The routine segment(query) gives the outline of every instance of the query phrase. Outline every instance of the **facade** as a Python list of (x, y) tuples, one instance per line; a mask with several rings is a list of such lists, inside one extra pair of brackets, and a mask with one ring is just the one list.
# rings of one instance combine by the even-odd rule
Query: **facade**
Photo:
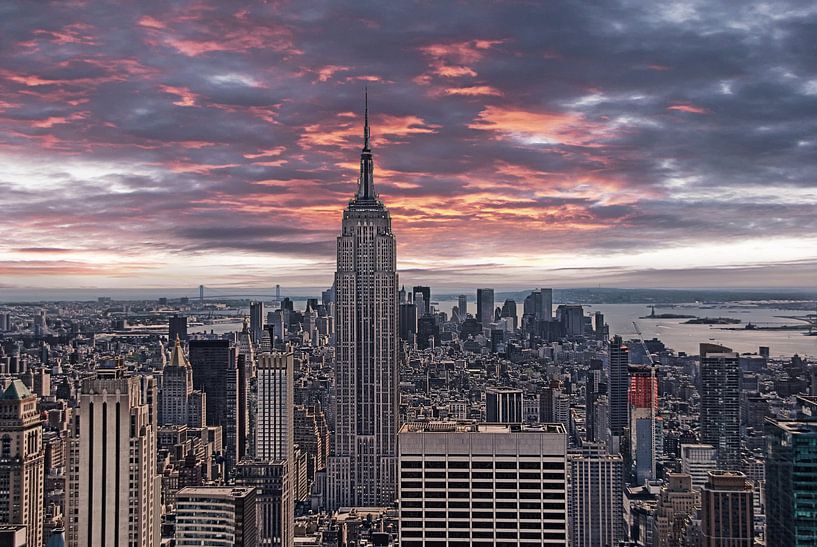
[(604, 444), (588, 444), (568, 456), (568, 463), (570, 471), (569, 505), (570, 525), (570, 544), (575, 547), (593, 547), (603, 545), (615, 546), (626, 537), (623, 515), (623, 461), (621, 456), (607, 454)]
[(366, 114), (358, 191), (343, 213), (341, 233), (337, 239), (337, 269), (335, 277), (336, 300), (335, 373), (336, 429), (334, 451), (329, 463), (327, 500), (330, 510), (345, 506), (390, 506), (396, 497), (397, 471), (397, 431), (399, 415), (398, 334), (398, 279), (396, 271), (396, 242), (388, 210), (378, 198), (374, 188), (372, 154), (369, 142), (368, 114)]
[(629, 392), (628, 396), (630, 420), (629, 430), (630, 434), (630, 452), (633, 463), (632, 473), (637, 484), (643, 484), (647, 481), (656, 478), (656, 415), (658, 411), (658, 384), (655, 367), (651, 365), (629, 367)]
[(654, 537), (656, 542), (656, 547), (684, 547), (687, 530), (696, 516), (700, 503), (700, 494), (693, 489), (691, 475), (684, 473), (667, 473), (667, 483), (660, 491), (656, 509)]
[(442, 422), (407, 423), (400, 429), (400, 546), (407, 547), (442, 545), (461, 546), (516, 545), (565, 545), (567, 541), (567, 435), (562, 424), (547, 424), (539, 426)]
[(177, 492), (176, 537), (176, 547), (190, 547), (206, 545), (214, 547), (256, 547), (258, 543), (257, 536), (256, 493), (254, 488), (246, 487), (186, 487)]
[(208, 425), (220, 425), (226, 428), (225, 420), (227, 413), (228, 399), (233, 396), (224, 388), (231, 376), (236, 374), (236, 354), (228, 340), (191, 340), (189, 344), (189, 359), (193, 374), (193, 387), (206, 393), (206, 414)]
[(700, 418), (702, 442), (714, 446), (717, 450), (718, 468), (722, 470), (739, 470), (741, 462), (740, 407), (741, 374), (738, 354), (726, 347), (709, 344), (701, 344), (700, 349), (701, 371), (701, 409)]
[(249, 331), (255, 344), (259, 344), (264, 327), (265, 314), (263, 302), (252, 302), (250, 306), (250, 320)]
[(266, 461), (256, 460), (242, 460), (235, 466), (236, 484), (246, 487), (253, 487), (257, 493), (257, 505), (259, 529), (258, 534), (258, 545), (276, 547), (284, 547), (292, 545), (294, 522), (294, 515), (291, 484), (292, 480), (289, 474), (290, 465), (287, 460)]
[(477, 299), (476, 303), (477, 309), (477, 314), (476, 319), (485, 327), (494, 321), (494, 289), (490, 288), (481, 288), (477, 290)]
[(766, 457), (766, 537), (782, 547), (817, 545), (817, 421), (783, 421), (767, 420), (765, 429), (767, 446)]
[(486, 389), (486, 422), (503, 423), (521, 423), (525, 421), (522, 413), (523, 407), (523, 393), (521, 389), (517, 389), (498, 387), (494, 387)]
[(709, 474), (708, 480), (701, 492), (702, 503), (701, 516), (701, 526), (703, 538), (702, 547), (750, 547), (754, 544), (753, 501), (753, 487), (742, 472), (717, 471)]
[(157, 449), (156, 444), (156, 419), (150, 406), (155, 404), (155, 386), (151, 377), (123, 377), (120, 371), (113, 377), (86, 380), (82, 383), (78, 411), (74, 416), (70, 445), (68, 504), (67, 518), (68, 524), (67, 537), (69, 546), (83, 547), (101, 545), (141, 546), (150, 547), (159, 545), (159, 527), (160, 479), (156, 474)]
[(330, 449), (330, 441), (328, 427), (324, 413), (319, 406), (309, 407), (299, 405), (294, 408), (294, 441), (307, 457), (307, 476), (309, 481), (314, 480), (317, 472), (325, 471)]
[(619, 336), (615, 336), (610, 342), (609, 347), (609, 399), (610, 435), (619, 437), (623, 436), (625, 428), (629, 427), (629, 405), (628, 401), (629, 379), (629, 352), (628, 348)]
[[(43, 544), (44, 485), (44, 452), (42, 420), (38, 411), (38, 399), (19, 379), (11, 382), (0, 397), (0, 523), (15, 526), (25, 526), (22, 536), (27, 545), (36, 546)], [(19, 529), (10, 533), (20, 535)]]
[(265, 353), (259, 356), (257, 371), (257, 388), (258, 398), (255, 440), (255, 457), (260, 460), (269, 461), (285, 459), (291, 460), (294, 441), (293, 410), (294, 404), (294, 357), (291, 352), (283, 353)]
[(170, 317), (168, 323), (168, 342), (172, 344), (177, 338), (184, 342), (188, 341), (188, 330), (187, 317), (175, 315)]
[(195, 421), (194, 414), (191, 410), (191, 397), (193, 390), (193, 379), (192, 370), (182, 348), (181, 339), (177, 337), (171, 355), (170, 363), (163, 370), (159, 410), (159, 425), (190, 425), (190, 417)]
[(708, 479), (709, 472), (717, 470), (717, 450), (712, 445), (704, 444), (683, 444), (681, 447), (681, 462), (682, 472), (690, 475), (692, 481), (693, 487), (700, 491)]

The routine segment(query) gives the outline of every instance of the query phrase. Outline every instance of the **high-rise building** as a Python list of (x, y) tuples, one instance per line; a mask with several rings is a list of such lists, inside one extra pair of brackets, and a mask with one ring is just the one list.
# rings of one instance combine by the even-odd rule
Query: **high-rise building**
[(257, 371), (257, 385), (258, 395), (255, 458), (267, 461), (283, 459), (291, 460), (294, 441), (293, 413), (294, 401), (294, 357), (291, 352), (281, 353), (260, 354)]
[(682, 472), (690, 475), (693, 487), (700, 490), (708, 479), (709, 472), (717, 470), (717, 451), (712, 445), (704, 444), (681, 444), (681, 464)]
[(628, 401), (629, 383), (629, 349), (623, 342), (620, 336), (616, 336), (609, 342), (609, 379), (610, 431), (612, 436), (623, 436), (625, 428), (629, 427), (629, 405)]
[(655, 366), (650, 365), (645, 366), (630, 366), (628, 370), (629, 376), (629, 390), (628, 394), (630, 421), (629, 427), (630, 439), (629, 451), (633, 466), (632, 473), (637, 484), (642, 484), (656, 477), (656, 415), (658, 411), (658, 385)]
[(569, 499), (570, 533), (571, 545), (575, 547), (592, 547), (604, 545), (615, 546), (626, 537), (623, 515), (623, 463), (621, 455), (609, 455), (604, 444), (588, 443), (568, 456), (570, 475)]
[(508, 388), (502, 387), (486, 388), (486, 422), (493, 423), (521, 423), (524, 421), (522, 409), (523, 405), (523, 393), (521, 389)]
[(260, 302), (251, 302), (250, 307), (250, 320), (249, 331), (255, 344), (259, 344), (261, 339), (261, 335), (264, 329), (264, 322), (265, 318), (264, 307), (264, 303), (259, 301)]
[(414, 337), (417, 333), (418, 329), (418, 318), (417, 307), (414, 303), (408, 302), (399, 305), (399, 334), (401, 339), (405, 341), (413, 341)]
[(700, 421), (701, 439), (703, 443), (710, 444), (717, 449), (718, 468), (722, 470), (739, 470), (741, 462), (740, 411), (741, 374), (738, 354), (729, 348), (712, 344), (700, 344), (701, 384), (701, 404)]
[(156, 441), (156, 418), (152, 407), (156, 399), (153, 377), (123, 377), (122, 371), (114, 371), (114, 376), (83, 381), (79, 398), (79, 407), (73, 421), (70, 444), (68, 503), (68, 546), (122, 545), (158, 546), (160, 537), (159, 517), (160, 479), (156, 473), (157, 450)]
[(325, 416), (319, 405), (314, 407), (298, 405), (294, 407), (294, 441), (307, 456), (307, 477), (309, 481), (313, 480), (318, 472), (325, 471), (330, 449), (329, 431)]
[(192, 370), (182, 348), (181, 340), (178, 336), (174, 341), (174, 346), (169, 364), (163, 369), (162, 382), (159, 405), (159, 425), (181, 425), (188, 424), (188, 417), (190, 413), (190, 400), (193, 390), (193, 381)]
[(0, 523), (25, 526), (24, 538), (27, 545), (35, 546), (43, 545), (44, 484), (44, 453), (42, 420), (38, 408), (38, 398), (17, 378), (9, 384), (0, 397)]
[(336, 357), (335, 380), (336, 418), (335, 444), (328, 471), (328, 505), (332, 510), (342, 506), (390, 506), (396, 497), (397, 473), (397, 431), (399, 415), (398, 334), (398, 279), (396, 269), (396, 242), (389, 213), (374, 189), (373, 162), (369, 139), (368, 115), (366, 110), (358, 192), (344, 211), (340, 235), (337, 240), (336, 305)]
[[(751, 547), (754, 543), (753, 487), (742, 472), (716, 471), (710, 473), (707, 481), (702, 490), (701, 528), (703, 537), (702, 547)], [(770, 537), (774, 545), (778, 545), (775, 539)]]
[(501, 312), (501, 317), (509, 319), (511, 323), (514, 332), (518, 327), (517, 305), (515, 301), (507, 298), (503, 304)]
[(481, 288), (477, 290), (477, 300), (476, 304), (477, 308), (477, 315), (476, 319), (485, 327), (494, 321), (494, 289), (490, 288)]
[(212, 487), (200, 486), (182, 488), (176, 495), (176, 527), (175, 538), (177, 547), (196, 547), (204, 545), (216, 547), (257, 547), (258, 543), (256, 492), (253, 487)]
[(567, 539), (566, 431), (560, 423), (535, 426), (503, 424), (458, 424), (453, 422), (405, 423), (400, 430), (400, 547), (448, 545), (566, 545)]
[(171, 345), (177, 338), (184, 342), (188, 342), (188, 332), (187, 317), (185, 316), (174, 315), (168, 319), (169, 326), (168, 333), (168, 340)]
[(693, 489), (691, 475), (684, 473), (667, 473), (667, 482), (660, 490), (655, 515), (653, 536), (656, 540), (655, 547), (684, 547), (687, 530), (696, 516), (700, 503), (700, 494)]
[(468, 302), (467, 295), (458, 295), (458, 306), (459, 318), (460, 322), (465, 320), (467, 316), (468, 312)]
[(294, 524), (294, 518), (292, 492), (292, 476), (288, 473), (291, 466), (288, 460), (281, 460), (269, 461), (245, 459), (237, 463), (235, 467), (236, 484), (245, 487), (253, 487), (257, 493), (257, 505), (259, 529), (258, 534), (258, 545), (268, 547), (286, 547), (293, 544)]
[(193, 373), (193, 387), (206, 393), (206, 417), (208, 425), (222, 426), (227, 456), (234, 463), (237, 452), (238, 388), (239, 384), (238, 377), (237, 353), (228, 340), (218, 339), (214, 340), (191, 340), (189, 344), (189, 359)]
[[(412, 292), (415, 303), (418, 303), (418, 314), (421, 317), (431, 313), (431, 291), (429, 286), (414, 286)], [(420, 306), (419, 302), (422, 302), (422, 308), (419, 307)]]
[(817, 422), (801, 420), (795, 421), (780, 421), (768, 419), (765, 426), (767, 448), (765, 465), (766, 521), (766, 536), (769, 540), (774, 539), (774, 544), (783, 547), (796, 547), (810, 545), (817, 545)]

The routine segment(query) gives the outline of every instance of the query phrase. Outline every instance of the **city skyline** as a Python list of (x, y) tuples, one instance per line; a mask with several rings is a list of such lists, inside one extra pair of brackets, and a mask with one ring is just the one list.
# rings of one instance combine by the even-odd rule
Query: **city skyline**
[(791, 2), (740, 6), (695, 3), (559, 6), (478, 5), (465, 10), (426, 5), (409, 10), (356, 3), (326, 6), (256, 6), (240, 9), (211, 2), (193, 2), (161, 10), (142, 4), (60, 3), (46, 10), (18, 1), (0, 9), (0, 227), (11, 236), (0, 243), (0, 287), (179, 287), (195, 282), (215, 285), (315, 287), (331, 284), (337, 220), (355, 185), (352, 155), (359, 144), (364, 84), (370, 88), (373, 145), (378, 149), (378, 190), (388, 203), (400, 241), (398, 270), (405, 285), (514, 288), (544, 286), (683, 287), (809, 287), (817, 274), (815, 229), (815, 76), (807, 47), (817, 10)]

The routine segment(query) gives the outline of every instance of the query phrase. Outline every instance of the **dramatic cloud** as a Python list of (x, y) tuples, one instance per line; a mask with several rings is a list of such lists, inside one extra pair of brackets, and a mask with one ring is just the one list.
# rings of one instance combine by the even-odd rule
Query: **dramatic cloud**
[(389, 3), (361, 2), (236, 4), (228, 2), (16, 2), (0, 4), (0, 256), (0, 286), (193, 286), (198, 285), (329, 286), (341, 211), (355, 189), (362, 134), (362, 89), (369, 88), (376, 186), (392, 212), (404, 281), (454, 288), (490, 284), (501, 287), (605, 285), (632, 286), (813, 286), (817, 273), (817, 73), (812, 49), (817, 37), (817, 7), (796, 0), (736, 5), (730, 2), (622, 0), (600, 3)]

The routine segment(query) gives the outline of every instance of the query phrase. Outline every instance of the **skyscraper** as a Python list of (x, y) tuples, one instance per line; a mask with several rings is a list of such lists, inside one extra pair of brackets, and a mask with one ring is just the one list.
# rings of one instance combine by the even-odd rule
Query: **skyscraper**
[(784, 547), (794, 547), (817, 544), (817, 422), (801, 420), (795, 421), (779, 421), (767, 419), (765, 430), (767, 447), (766, 456), (766, 506), (767, 538), (774, 538), (775, 544)]
[(229, 461), (234, 464), (237, 452), (238, 390), (239, 382), (238, 378), (237, 353), (227, 340), (220, 339), (216, 340), (191, 340), (189, 344), (189, 357), (193, 372), (193, 388), (202, 390), (206, 395), (206, 417), (208, 425), (218, 425), (223, 427), (223, 437)]
[[(703, 539), (702, 547), (750, 547), (754, 544), (753, 517), (753, 487), (742, 472), (716, 471), (709, 474), (708, 480), (701, 492), (702, 501), (701, 524)], [(775, 541), (769, 545), (781, 545)], [(770, 536), (769, 540), (777, 540)]]
[(188, 341), (188, 333), (187, 316), (182, 316), (174, 315), (168, 319), (169, 331), (168, 340), (171, 345), (178, 338), (183, 342)]
[(570, 471), (570, 509), (571, 545), (575, 547), (593, 547), (603, 545), (616, 546), (620, 540), (626, 539), (623, 515), (623, 463), (621, 455), (609, 455), (604, 444), (588, 443), (568, 456), (568, 463)]
[(482, 323), (483, 326), (486, 326), (494, 321), (494, 290), (491, 288), (481, 288), (477, 290), (477, 320)]
[(187, 359), (184, 354), (180, 339), (178, 336), (174, 341), (174, 347), (172, 351), (170, 363), (163, 369), (163, 379), (159, 405), (159, 425), (179, 425), (188, 424), (188, 416), (191, 395), (193, 390), (193, 383), (192, 370)]
[(630, 440), (630, 456), (633, 461), (632, 473), (637, 484), (643, 484), (645, 481), (655, 479), (656, 451), (656, 416), (658, 409), (658, 385), (655, 366), (650, 365), (629, 367), (629, 404), (630, 422), (629, 426)]
[(70, 457), (67, 519), (68, 523), (68, 544), (74, 546), (107, 545), (137, 545), (151, 547), (159, 544), (159, 480), (156, 474), (157, 449), (155, 415), (150, 403), (155, 397), (155, 386), (151, 377), (123, 377), (120, 370), (112, 377), (85, 380), (82, 384), (78, 411), (74, 417), (70, 445)]
[(700, 417), (702, 442), (713, 445), (717, 450), (718, 468), (722, 470), (739, 470), (741, 461), (740, 416), (740, 396), (741, 374), (738, 355), (729, 348), (712, 344), (700, 344), (701, 379), (701, 410)]
[(629, 427), (629, 406), (628, 402), (629, 380), (629, 349), (623, 342), (620, 336), (616, 336), (610, 341), (609, 348), (609, 398), (610, 432), (612, 436), (623, 436), (625, 428)]
[(505, 423), (521, 423), (524, 421), (522, 413), (523, 401), (523, 393), (521, 389), (498, 387), (486, 388), (486, 422)]
[(459, 320), (464, 321), (467, 316), (467, 309), (468, 305), (467, 304), (468, 300), (467, 299), (467, 295), (459, 295), (458, 300)]
[(255, 344), (259, 344), (264, 326), (265, 315), (264, 312), (264, 306), (263, 302), (252, 302), (250, 305), (250, 320), (249, 331)]
[(399, 415), (398, 374), (398, 282), (396, 270), (396, 242), (389, 213), (374, 189), (373, 164), (368, 121), (368, 109), (366, 109), (358, 191), (344, 211), (340, 235), (337, 240), (336, 305), (336, 359), (335, 376), (336, 416), (336, 440), (328, 471), (328, 504), (331, 510), (343, 506), (390, 506), (396, 497), (397, 475), (397, 431)]
[(26, 544), (32, 546), (42, 545), (43, 539), (44, 484), (44, 454), (42, 421), (37, 407), (38, 397), (31, 393), (20, 379), (11, 382), (0, 397), (0, 523), (6, 524), (25, 525)]
[(256, 458), (267, 461), (282, 459), (291, 460), (294, 434), (293, 422), (294, 392), (294, 358), (292, 352), (282, 353), (260, 354), (257, 371), (257, 386), (258, 394), (256, 442), (255, 453)]

